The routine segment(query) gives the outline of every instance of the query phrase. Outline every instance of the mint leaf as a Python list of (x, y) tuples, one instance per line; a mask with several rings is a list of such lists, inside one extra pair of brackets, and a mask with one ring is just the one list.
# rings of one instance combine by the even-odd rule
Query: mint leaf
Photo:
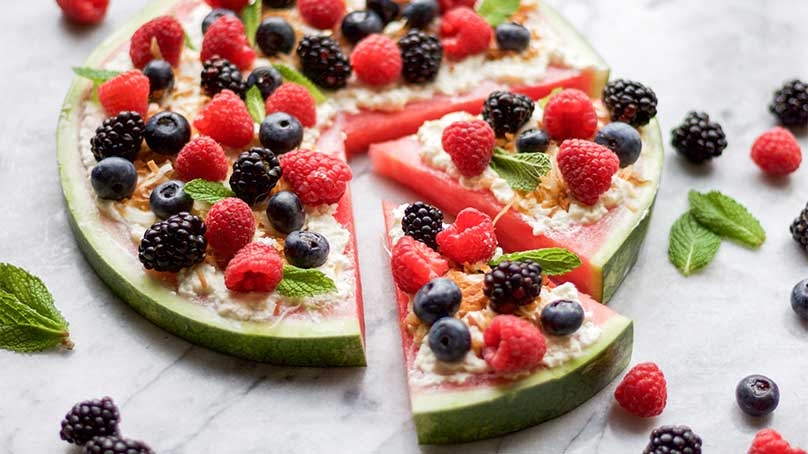
[(681, 216), (673, 225), (670, 232), (668, 255), (670, 262), (676, 266), (686, 277), (709, 264), (713, 259), (718, 250), (721, 243), (720, 237), (701, 225), (689, 211)]
[(184, 45), (189, 49), (194, 51), (197, 49), (196, 48), (190, 36), (185, 29), (183, 29), (184, 39)]
[(254, 0), (251, 4), (244, 8), (241, 19), (244, 24), (246, 36), (251, 46), (254, 46), (256, 41), (256, 33), (260, 25), (262, 17), (262, 0)]
[(194, 179), (186, 184), (183, 189), (185, 193), (192, 197), (195, 200), (211, 203), (215, 203), (223, 199), (235, 196), (234, 192), (220, 183), (208, 181), (201, 179)]
[(546, 175), (550, 170), (552, 165), (550, 160), (546, 154), (542, 153), (522, 153), (510, 154), (501, 149), (495, 148), (490, 165), (493, 170), (509, 184), (513, 189), (528, 192), (534, 191), (541, 181), (542, 176)]
[(73, 67), (73, 72), (78, 76), (91, 80), (97, 84), (105, 82), (121, 74), (120, 71), (97, 69), (86, 67)]
[(551, 98), (563, 90), (561, 87), (556, 87), (546, 96), (539, 100), (539, 106), (543, 109), (544, 109)]
[(256, 84), (247, 91), (245, 101), (249, 112), (255, 123), (261, 123), (266, 116), (265, 103), (260, 90)]
[(522, 261), (531, 260), (539, 264), (542, 268), (543, 274), (550, 275), (559, 275), (567, 273), (577, 268), (581, 265), (581, 260), (577, 255), (566, 249), (560, 248), (547, 248), (506, 254), (488, 263), (493, 267), (504, 261)]
[(484, 0), (478, 9), (478, 13), (493, 27), (497, 26), (509, 19), (519, 8), (520, 4), (520, 0)]
[(725, 195), (718, 191), (714, 191), (704, 194), (691, 190), (688, 196), (693, 217), (702, 225), (717, 235), (731, 239), (750, 247), (759, 247), (765, 240), (766, 234), (758, 220), (742, 205), (730, 197)]
[(283, 265), (283, 278), (276, 289), (281, 295), (298, 298), (313, 296), (334, 291), (337, 289), (333, 280), (320, 271), (312, 269), (303, 269), (288, 265)]
[(278, 70), (284, 79), (289, 82), (293, 82), (303, 86), (309, 91), (315, 100), (315, 102), (319, 104), (325, 102), (326, 98), (322, 92), (318, 89), (314, 83), (292, 67), (279, 63), (272, 66)]

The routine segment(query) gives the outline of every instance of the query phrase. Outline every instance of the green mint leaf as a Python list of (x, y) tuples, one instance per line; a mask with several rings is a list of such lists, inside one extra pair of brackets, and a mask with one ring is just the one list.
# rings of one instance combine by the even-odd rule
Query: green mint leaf
[(556, 87), (546, 96), (540, 100), (539, 101), (539, 106), (543, 109), (544, 109), (551, 98), (563, 90), (561, 87)]
[(547, 248), (506, 254), (488, 263), (493, 267), (504, 261), (523, 261), (530, 260), (539, 264), (542, 268), (543, 274), (548, 275), (559, 275), (567, 273), (579, 267), (582, 263), (579, 257), (571, 251), (561, 248)]
[(201, 179), (194, 179), (186, 184), (183, 189), (186, 194), (187, 194), (195, 200), (211, 203), (215, 203), (223, 199), (235, 196), (234, 192), (220, 183), (208, 181)]
[(550, 170), (552, 165), (550, 160), (546, 154), (542, 153), (522, 153), (510, 154), (498, 148), (494, 150), (490, 165), (493, 170), (501, 177), (506, 180), (508, 184), (512, 189), (528, 192), (534, 191), (541, 181), (542, 176), (546, 175)]
[(283, 278), (276, 289), (281, 295), (298, 298), (313, 296), (330, 292), (335, 291), (336, 287), (332, 279), (328, 277), (320, 271), (312, 269), (303, 269), (288, 265), (283, 265)]
[(67, 323), (63, 316), (55, 306), (52, 296), (43, 282), (38, 277), (34, 276), (23, 269), (7, 263), (0, 263), (0, 290), (12, 295), (22, 303), (47, 319), (52, 320), (54, 327), (66, 327)]
[(279, 71), (283, 78), (287, 81), (296, 83), (305, 87), (311, 94), (318, 105), (326, 101), (326, 98), (322, 92), (318, 89), (314, 83), (292, 67), (279, 63), (272, 66)]
[(730, 197), (715, 190), (704, 194), (691, 190), (688, 196), (693, 217), (702, 225), (717, 235), (731, 239), (750, 247), (759, 247), (765, 240), (766, 234), (758, 220), (742, 205)]
[(97, 69), (86, 67), (74, 67), (73, 72), (78, 76), (91, 80), (97, 84), (103, 83), (121, 74), (120, 71)]
[(670, 232), (668, 255), (670, 262), (678, 268), (683, 275), (687, 276), (709, 264), (713, 259), (717, 252), (721, 243), (720, 237), (701, 225), (689, 211), (681, 216), (673, 225)]
[(260, 25), (262, 18), (262, 0), (254, 0), (251, 4), (244, 8), (241, 19), (244, 24), (246, 36), (251, 46), (254, 46), (256, 41), (256, 33)]
[(260, 124), (266, 116), (265, 103), (260, 90), (257, 85), (253, 85), (246, 93), (246, 105), (250, 114), (254, 121), (256, 123)]
[(520, 0), (484, 0), (478, 9), (478, 13), (494, 28), (509, 19), (519, 8), (520, 4)]
[(184, 45), (189, 49), (194, 51), (197, 49), (196, 48), (190, 36), (185, 29), (183, 29), (184, 39)]

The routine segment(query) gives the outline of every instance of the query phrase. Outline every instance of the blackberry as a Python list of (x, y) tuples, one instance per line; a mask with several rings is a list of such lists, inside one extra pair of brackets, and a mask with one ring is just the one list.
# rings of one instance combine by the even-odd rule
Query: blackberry
[(181, 212), (151, 226), (144, 234), (139, 247), (139, 259), (146, 269), (153, 269), (157, 271), (176, 272), (203, 261), (207, 244), (205, 236), (206, 227), (202, 219), (187, 212)]
[(782, 125), (789, 126), (808, 126), (808, 84), (799, 80), (795, 79), (784, 84), (780, 89), (775, 92), (773, 100), (769, 107), (770, 112), (776, 116)]
[(727, 146), (726, 137), (722, 128), (718, 123), (710, 121), (709, 115), (703, 112), (690, 112), (681, 125), (672, 131), (672, 145), (692, 163), (699, 164), (719, 156)]
[(120, 421), (119, 410), (110, 397), (85, 401), (75, 404), (62, 421), (60, 435), (62, 440), (82, 446), (94, 437), (99, 436), (113, 436), (118, 434), (118, 425)]
[(305, 36), (300, 42), (297, 48), (297, 54), (300, 60), (303, 73), (315, 83), (320, 86), (327, 89), (336, 89), (344, 87), (352, 72), (352, 68), (347, 58), (335, 40), (327, 36)]
[(611, 120), (628, 123), (635, 127), (647, 125), (657, 113), (657, 97), (652, 89), (638, 82), (622, 79), (618, 79), (608, 83), (603, 91), (602, 97), (604, 102), (611, 114)]
[(154, 451), (143, 442), (114, 436), (105, 436), (103, 437), (96, 437), (89, 441), (84, 447), (83, 454), (154, 454)]
[(137, 112), (122, 112), (116, 116), (106, 119), (96, 130), (95, 135), (91, 140), (91, 150), (97, 162), (109, 157), (120, 157), (131, 161), (135, 160), (143, 142), (145, 126), (143, 119)]
[(662, 426), (653, 430), (650, 436), (650, 441), (647, 447), (644, 449), (643, 454), (701, 454), (701, 448), (702, 442), (701, 438), (697, 435), (687, 426)]
[(535, 106), (533, 101), (528, 96), (505, 91), (494, 91), (489, 96), (484, 103), (482, 113), (483, 119), (490, 124), (497, 137), (503, 137), (507, 134), (514, 134), (528, 122), (533, 114)]
[(403, 64), (402, 75), (407, 82), (415, 84), (422, 84), (434, 81), (437, 76), (441, 66), (443, 55), (443, 48), (438, 38), (419, 30), (411, 30), (398, 43), (401, 53)]
[(263, 0), (263, 6), (271, 8), (289, 8), (295, 4), (295, 0)]
[(800, 212), (800, 214), (793, 222), (790, 227), (790, 231), (795, 241), (797, 241), (804, 250), (808, 251), (808, 205)]
[(250, 205), (266, 199), (282, 176), (282, 171), (279, 160), (273, 152), (265, 148), (256, 147), (241, 153), (233, 166), (233, 172), (229, 181), (232, 189), (236, 195)]
[(230, 90), (243, 99), (246, 91), (246, 84), (240, 71), (236, 66), (226, 59), (218, 57), (214, 57), (204, 62), (201, 77), (201, 85), (207, 95), (211, 97), (225, 89)]
[(428, 204), (419, 201), (408, 206), (405, 210), (404, 216), (402, 219), (402, 226), (404, 233), (425, 244), (434, 250), (437, 250), (436, 235), (443, 230), (443, 213), (437, 208)]
[(509, 314), (514, 312), (518, 306), (523, 306), (531, 303), (540, 295), (542, 283), (542, 270), (540, 265), (529, 260), (521, 262), (506, 261), (500, 263), (485, 275), (484, 282), (484, 295), (490, 299), (490, 307), (496, 312), (503, 314)]

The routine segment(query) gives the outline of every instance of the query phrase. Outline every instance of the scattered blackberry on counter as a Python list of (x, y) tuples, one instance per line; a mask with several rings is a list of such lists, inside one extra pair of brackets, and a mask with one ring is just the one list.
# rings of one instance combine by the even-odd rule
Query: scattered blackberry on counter
[(302, 73), (318, 85), (327, 89), (337, 89), (345, 86), (352, 72), (350, 62), (334, 39), (327, 36), (310, 36), (303, 37), (298, 45), (297, 52), (302, 68)]
[(119, 433), (118, 426), (120, 419), (119, 410), (110, 397), (85, 401), (75, 404), (62, 421), (60, 435), (61, 439), (70, 443), (82, 446), (94, 437), (99, 436), (113, 436)]
[(270, 66), (261, 66), (252, 70), (246, 81), (246, 89), (248, 90), (254, 86), (258, 87), (265, 101), (283, 82), (282, 76), (278, 70)]
[(241, 153), (233, 165), (233, 172), (229, 181), (231, 188), (237, 196), (252, 206), (257, 202), (265, 200), (282, 176), (282, 171), (279, 160), (271, 150), (256, 147)]
[(437, 234), (443, 230), (443, 215), (442, 211), (435, 207), (420, 201), (407, 206), (402, 221), (402, 227), (405, 234), (411, 236), (415, 239), (426, 244), (434, 250), (438, 249), (436, 238)]
[(484, 295), (490, 299), (490, 307), (496, 312), (502, 314), (511, 314), (520, 306), (529, 304), (540, 295), (542, 283), (542, 269), (539, 265), (529, 260), (522, 262), (514, 262), (505, 260), (494, 267), (484, 277)]
[(743, 412), (751, 416), (759, 417), (767, 415), (773, 412), (777, 407), (779, 403), (780, 394), (778, 386), (770, 378), (760, 375), (751, 375), (742, 379), (738, 384), (736, 388), (736, 399), (739, 406)]
[(529, 30), (522, 25), (514, 22), (507, 22), (497, 26), (495, 30), (495, 36), (499, 48), (503, 50), (520, 52), (524, 50), (529, 46), (531, 35)]
[(796, 284), (792, 290), (791, 295), (791, 306), (794, 312), (802, 319), (808, 321), (808, 279), (805, 279)]
[(163, 183), (155, 187), (150, 195), (150, 207), (157, 217), (161, 219), (165, 219), (181, 212), (190, 212), (195, 201), (184, 191), (184, 182), (177, 180), (172, 180)]
[(428, 341), (430, 348), (437, 359), (441, 361), (450, 362), (456, 362), (462, 359), (471, 348), (471, 339), (469, 329), (461, 320), (451, 317), (443, 317), (436, 321), (431, 327), (428, 334)]
[(400, 7), (394, 0), (366, 0), (366, 10), (375, 12), (383, 22), (385, 25), (399, 17)]
[(275, 56), (280, 53), (286, 54), (290, 54), (294, 48), (295, 42), (295, 32), (291, 25), (284, 19), (280, 17), (273, 16), (263, 20), (256, 31), (256, 43), (263, 53), (267, 56)]
[(201, 75), (201, 85), (207, 95), (211, 97), (226, 89), (230, 90), (240, 97), (244, 98), (246, 87), (242, 74), (236, 66), (226, 59), (218, 57), (213, 57), (203, 63), (203, 69)]
[(268, 204), (266, 211), (267, 216), (273, 228), (279, 232), (286, 234), (302, 229), (305, 221), (305, 212), (302, 203), (295, 193), (288, 191), (279, 191), (270, 198)]
[(154, 454), (153, 450), (143, 442), (124, 438), (116, 436), (106, 436), (102, 437), (96, 437), (89, 441), (84, 447), (83, 454)]
[(234, 11), (228, 9), (220, 8), (216, 8), (206, 15), (202, 23), (202, 28), (203, 36), (207, 31), (207, 30), (215, 21), (224, 16), (239, 17)]
[(304, 231), (294, 231), (287, 236), (284, 245), (284, 253), (287, 260), (291, 265), (301, 268), (306, 269), (316, 268), (323, 265), (327, 260), (330, 250), (330, 246), (325, 236), (316, 232)]
[(653, 430), (650, 436), (650, 441), (647, 447), (644, 449), (643, 454), (702, 454), (702, 439), (697, 435), (687, 426), (662, 426)]
[(136, 112), (122, 112), (116, 116), (106, 119), (100, 127), (96, 129), (95, 135), (91, 140), (91, 150), (97, 162), (109, 157), (120, 157), (131, 161), (135, 160), (143, 142), (143, 134), (145, 127), (142, 117)]
[(710, 121), (709, 115), (703, 112), (689, 112), (682, 124), (672, 131), (672, 145), (689, 161), (695, 164), (699, 164), (719, 156), (727, 146), (726, 138), (722, 128), (717, 122)]
[(443, 49), (442, 45), (437, 37), (425, 33), (419, 30), (410, 30), (406, 36), (400, 40), (398, 44), (401, 51), (403, 64), (402, 75), (407, 82), (415, 84), (422, 84), (434, 81), (437, 76), (441, 66), (443, 55)]
[(145, 126), (144, 137), (147, 144), (151, 150), (157, 153), (165, 155), (175, 155), (191, 140), (191, 126), (185, 117), (175, 112), (167, 111), (163, 111), (151, 116)]
[(270, 150), (276, 155), (281, 155), (299, 147), (302, 142), (303, 136), (303, 128), (299, 121), (294, 117), (284, 112), (277, 112), (269, 115), (261, 122), (259, 133), (259, 138), (262, 145)]
[(769, 107), (770, 112), (776, 116), (781, 124), (785, 126), (792, 126), (803, 127), (808, 126), (808, 84), (799, 80), (795, 79), (784, 84), (780, 89), (775, 92), (773, 100)]
[(203, 261), (205, 256), (207, 241), (205, 237), (206, 227), (202, 219), (187, 212), (182, 212), (154, 224), (145, 232), (139, 247), (139, 259), (146, 269), (151, 269), (161, 272), (176, 272)]
[(409, 27), (414, 28), (423, 29), (429, 26), (439, 13), (439, 5), (436, 0), (414, 0), (405, 6), (402, 15), (406, 20)]
[(636, 127), (643, 126), (649, 123), (657, 114), (657, 97), (652, 89), (638, 82), (622, 79), (618, 79), (608, 83), (604, 89), (602, 95), (603, 101), (610, 112), (612, 120), (628, 123)]
[(484, 103), (482, 114), (483, 119), (491, 126), (497, 137), (501, 138), (508, 134), (514, 134), (528, 122), (533, 114), (535, 106), (533, 101), (528, 96), (505, 91), (494, 91), (488, 97)]
[(462, 292), (456, 283), (450, 279), (446, 278), (434, 278), (418, 290), (413, 301), (413, 310), (419, 320), (428, 325), (432, 325), (440, 318), (453, 316), (459, 309), (462, 298)]
[(550, 143), (549, 135), (545, 131), (537, 129), (530, 129), (521, 133), (516, 140), (516, 148), (518, 153), (542, 153), (546, 152)]
[(118, 157), (111, 157), (102, 160), (91, 170), (91, 185), (99, 198), (107, 200), (122, 200), (131, 197), (136, 187), (137, 181), (137, 173), (135, 167), (131, 161)]
[(583, 308), (580, 304), (574, 301), (566, 300), (559, 300), (549, 304), (542, 309), (540, 317), (541, 321), (541, 325), (545, 332), (554, 336), (566, 336), (574, 333), (582, 326), (585, 316)]
[(804, 250), (808, 251), (808, 205), (800, 212), (800, 214), (792, 223), (790, 227), (790, 231), (795, 241), (797, 241)]
[(289, 8), (295, 4), (295, 0), (263, 0), (263, 5), (270, 8)]
[(173, 90), (175, 80), (174, 73), (172, 66), (164, 60), (153, 59), (142, 70), (143, 74), (147, 76), (149, 80), (150, 94), (151, 101), (158, 101), (162, 99)]
[(347, 14), (343, 19), (341, 25), (341, 31), (343, 36), (354, 45), (364, 38), (372, 34), (379, 33), (383, 30), (384, 24), (378, 14), (373, 11), (353, 11)]
[(618, 157), (620, 161), (620, 167), (623, 168), (635, 163), (638, 160), (642, 150), (642, 140), (638, 131), (629, 124), (621, 122), (614, 122), (606, 125), (597, 132), (594, 141), (612, 150)]

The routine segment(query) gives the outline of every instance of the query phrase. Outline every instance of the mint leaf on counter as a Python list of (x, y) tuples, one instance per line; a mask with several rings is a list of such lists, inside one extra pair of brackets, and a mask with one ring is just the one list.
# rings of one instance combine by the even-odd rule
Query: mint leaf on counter
[(260, 25), (262, 18), (262, 0), (253, 0), (253, 2), (243, 9), (241, 20), (244, 24), (247, 38), (251, 46), (254, 46), (256, 42), (256, 33)]
[(520, 0), (484, 0), (478, 9), (478, 13), (494, 28), (509, 19), (513, 14), (517, 12), (520, 6)]
[(281, 295), (299, 298), (313, 296), (330, 292), (335, 291), (336, 287), (333, 280), (320, 271), (312, 269), (303, 269), (288, 265), (283, 265), (283, 278), (276, 289)]
[(86, 67), (74, 67), (73, 72), (78, 76), (91, 80), (97, 84), (103, 83), (121, 74), (120, 71), (97, 69)]
[(217, 182), (213, 182), (201, 179), (194, 179), (186, 184), (183, 189), (185, 193), (195, 200), (211, 203), (215, 203), (223, 199), (235, 196), (234, 192), (222, 184)]
[(265, 103), (260, 90), (256, 84), (247, 91), (245, 98), (246, 98), (245, 102), (249, 112), (255, 123), (260, 124), (266, 116), (266, 110)]
[(279, 71), (281, 75), (286, 81), (296, 83), (305, 87), (311, 94), (318, 105), (326, 101), (326, 98), (313, 82), (293, 68), (284, 64), (277, 63), (272, 66)]
[(765, 240), (766, 234), (758, 220), (742, 205), (730, 197), (725, 195), (718, 191), (712, 191), (705, 194), (690, 190), (688, 197), (690, 203), (692, 216), (702, 225), (717, 235), (731, 239), (750, 247), (759, 247)]
[(543, 275), (559, 275), (567, 273), (579, 267), (582, 263), (580, 259), (577, 255), (566, 249), (562, 248), (547, 248), (506, 254), (488, 263), (493, 267), (504, 261), (523, 261), (530, 260), (539, 264), (542, 268)]
[(501, 177), (506, 180), (508, 184), (512, 189), (528, 192), (534, 191), (539, 184), (542, 177), (550, 171), (552, 166), (551, 162), (547, 155), (543, 153), (519, 153), (511, 154), (497, 147), (494, 151), (490, 165), (493, 170)]
[(688, 276), (694, 272), (706, 266), (712, 261), (718, 250), (721, 243), (720, 237), (701, 225), (689, 211), (681, 216), (673, 225), (670, 232), (668, 258), (680, 271), (683, 275)]

